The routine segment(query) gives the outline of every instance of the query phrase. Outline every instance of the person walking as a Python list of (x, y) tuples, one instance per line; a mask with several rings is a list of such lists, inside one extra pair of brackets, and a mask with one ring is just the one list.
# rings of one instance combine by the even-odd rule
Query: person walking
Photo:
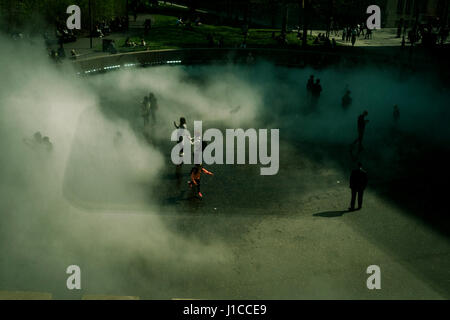
[(365, 119), (368, 114), (368, 111), (365, 110), (358, 118), (357, 123), (358, 137), (353, 143), (353, 145), (357, 143), (358, 143), (358, 151), (361, 152), (363, 148), (362, 144), (364, 136), (366, 124), (370, 121)]

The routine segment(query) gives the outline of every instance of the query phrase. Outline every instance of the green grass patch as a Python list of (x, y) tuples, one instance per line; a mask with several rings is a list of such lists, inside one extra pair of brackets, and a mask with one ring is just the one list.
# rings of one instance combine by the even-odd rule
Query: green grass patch
[[(145, 39), (146, 43), (150, 50), (166, 49), (189, 48), (208, 47), (209, 44), (207, 36), (211, 34), (215, 40), (216, 46), (219, 39), (223, 39), (223, 46), (228, 48), (233, 47), (239, 47), (244, 39), (243, 31), (239, 28), (227, 26), (219, 26), (203, 24), (189, 28), (176, 25), (177, 17), (173, 16), (154, 14), (152, 17), (152, 27), (148, 34), (144, 36), (144, 29), (138, 29), (130, 30), (130, 40), (137, 44), (141, 44), (141, 39)], [(280, 29), (249, 29), (247, 40), (247, 48), (255, 47), (262, 48), (281, 48), (276, 40), (272, 39), (272, 33), (279, 35)], [(125, 43), (126, 37), (116, 40), (116, 47), (119, 52), (123, 52), (142, 51), (148, 49), (139, 45), (135, 47), (125, 47)], [(301, 47), (301, 40), (297, 39), (297, 34), (290, 32), (287, 36), (288, 45), (290, 48)], [(313, 39), (308, 36), (308, 44), (313, 45)]]

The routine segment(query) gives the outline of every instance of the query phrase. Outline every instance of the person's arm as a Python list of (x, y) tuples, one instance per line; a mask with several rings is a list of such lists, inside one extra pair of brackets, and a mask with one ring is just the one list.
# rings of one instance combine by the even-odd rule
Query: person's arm
[(175, 121), (173, 123), (176, 128), (179, 129), (179, 125), (178, 127)]
[(194, 185), (198, 185), (197, 184), (194, 177), (194, 173), (192, 170), (191, 175), (191, 180)]
[(207, 174), (209, 175), (213, 175), (213, 173), (204, 168), (202, 168), (202, 171)]

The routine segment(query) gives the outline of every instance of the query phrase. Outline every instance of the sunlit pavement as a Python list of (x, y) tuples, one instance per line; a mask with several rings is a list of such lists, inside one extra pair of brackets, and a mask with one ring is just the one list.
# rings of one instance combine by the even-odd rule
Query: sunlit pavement
[[(81, 262), (84, 289), (71, 291), (65, 288), (64, 261), (55, 262), (54, 257), (41, 257), (40, 265), (54, 261), (61, 270), (60, 274), (27, 274), (34, 279), (31, 288), (22, 282), (19, 286), (13, 277), (1, 285), (0, 299), (31, 299), (171, 299), (175, 298), (216, 299), (228, 298), (282, 299), (448, 299), (450, 295), (450, 247), (448, 239), (387, 200), (380, 197), (370, 189), (366, 192), (364, 209), (347, 213), (349, 191), (346, 180), (348, 175), (331, 165), (319, 166), (316, 172), (303, 166), (291, 167), (293, 163), (281, 168), (279, 175), (271, 180), (257, 175), (257, 170), (251, 167), (212, 166), (215, 176), (205, 180), (203, 186), (204, 200), (193, 199), (184, 183), (180, 189), (174, 187), (175, 180), (169, 175), (173, 168), (169, 165), (164, 184), (156, 193), (162, 206), (158, 212), (113, 213), (104, 208), (100, 211), (88, 210), (80, 211), (69, 219), (80, 219), (86, 224), (103, 220), (114, 225), (121, 224), (124, 230), (133, 225), (143, 225), (154, 220), (156, 214), (172, 233), (204, 244), (203, 252), (197, 252), (188, 263), (180, 265), (175, 256), (163, 256), (161, 261), (152, 260), (145, 262), (146, 257), (114, 258), (117, 249), (97, 253), (100, 260), (107, 258), (118, 265), (110, 266), (95, 261), (90, 254), (80, 252), (77, 259)], [(371, 264), (381, 267), (381, 290), (370, 290), (366, 287), (367, 269)], [(2, 260), (3, 267), (10, 265), (13, 274), (19, 274), (26, 266), (15, 261)], [(115, 278), (102, 277), (103, 270), (108, 271), (110, 267), (119, 269), (107, 275)], [(236, 175), (224, 183), (222, 178), (229, 175)], [(187, 180), (188, 167), (183, 169)], [(148, 233), (149, 241), (155, 241)], [(216, 254), (209, 250), (220, 250)], [(141, 280), (136, 282), (137, 273)]]

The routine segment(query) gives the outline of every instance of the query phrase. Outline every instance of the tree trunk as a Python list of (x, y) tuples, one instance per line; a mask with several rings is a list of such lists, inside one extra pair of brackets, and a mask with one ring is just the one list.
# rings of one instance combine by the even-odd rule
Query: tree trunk
[(287, 32), (288, 13), (288, 7), (286, 3), (284, 1), (282, 4), (282, 19), (281, 32), (282, 36), (285, 36)]
[(271, 27), (274, 28), (275, 28), (276, 12), (276, 4), (274, 0), (272, 0), (270, 1), (271, 17)]
[(310, 5), (309, 0), (302, 0), (303, 14), (303, 28), (302, 47), (304, 47), (304, 49), (307, 45), (307, 36), (309, 17), (309, 9)]

